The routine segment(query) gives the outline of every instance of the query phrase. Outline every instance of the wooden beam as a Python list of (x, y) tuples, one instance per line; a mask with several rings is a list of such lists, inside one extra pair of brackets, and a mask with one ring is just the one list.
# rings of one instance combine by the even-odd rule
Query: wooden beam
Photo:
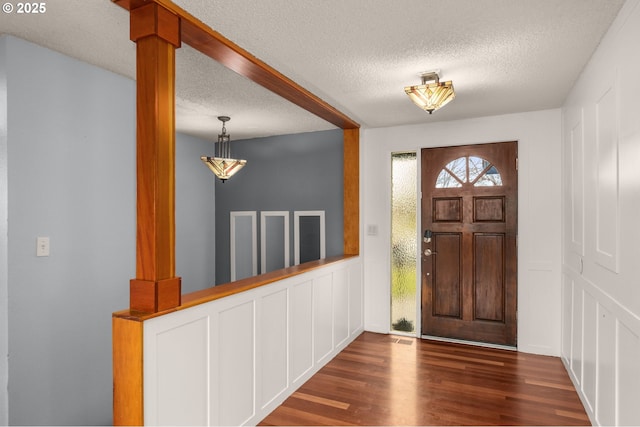
[[(205, 24), (183, 9), (168, 0), (149, 0), (145, 3), (152, 1), (180, 17), (181, 25), (181, 40), (185, 43), (239, 74), (246, 77), (295, 104), (342, 129), (359, 128), (359, 124), (321, 99), (248, 52)], [(114, 0), (115, 3), (128, 10), (146, 2), (143, 0)]]

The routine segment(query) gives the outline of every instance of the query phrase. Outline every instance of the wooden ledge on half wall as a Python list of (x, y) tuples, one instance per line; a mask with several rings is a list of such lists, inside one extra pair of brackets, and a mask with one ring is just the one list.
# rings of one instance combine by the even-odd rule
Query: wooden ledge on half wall
[(285, 268), (227, 283), (182, 295), (181, 300), (181, 305), (172, 309), (155, 313), (145, 313), (129, 310), (124, 310), (113, 313), (113, 317), (135, 321), (143, 321), (177, 311), (185, 309), (229, 296), (237, 294), (311, 271), (323, 267), (350, 259), (359, 255), (340, 255)]

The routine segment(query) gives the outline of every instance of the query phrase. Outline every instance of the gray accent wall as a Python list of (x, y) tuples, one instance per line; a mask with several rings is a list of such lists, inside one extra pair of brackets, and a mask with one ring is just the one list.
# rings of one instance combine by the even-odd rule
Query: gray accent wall
[[(8, 422), (12, 425), (108, 425), (112, 423), (111, 314), (129, 306), (129, 280), (135, 277), (135, 82), (123, 77), (10, 36), (0, 36), (0, 105), (9, 107), (0, 111), (0, 217), (0, 424)], [(189, 292), (209, 286), (214, 280), (214, 185), (212, 177), (199, 158), (211, 148), (209, 142), (177, 134), (176, 142), (176, 271), (183, 279), (183, 292)], [(36, 240), (38, 236), (50, 237), (50, 257), (36, 257)]]
[[(216, 283), (221, 284), (230, 281), (229, 234), (229, 217), (231, 211), (258, 211), (258, 236), (260, 236), (260, 211), (290, 211), (290, 263), (294, 263), (293, 224), (293, 212), (297, 210), (324, 210), (326, 223), (326, 257), (341, 255), (343, 251), (343, 130), (332, 130), (235, 141), (231, 143), (233, 157), (247, 160), (247, 165), (233, 177), (224, 183), (216, 180)], [(233, 119), (227, 123), (227, 129), (233, 138)]]

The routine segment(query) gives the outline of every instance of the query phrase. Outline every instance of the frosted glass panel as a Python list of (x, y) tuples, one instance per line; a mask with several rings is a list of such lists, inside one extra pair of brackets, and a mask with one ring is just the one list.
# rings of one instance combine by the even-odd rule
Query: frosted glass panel
[[(416, 292), (417, 269), (417, 161), (415, 153), (392, 154), (392, 265), (391, 330), (395, 331), (412, 332), (416, 330), (417, 303)], [(458, 182), (450, 176), (452, 181)]]

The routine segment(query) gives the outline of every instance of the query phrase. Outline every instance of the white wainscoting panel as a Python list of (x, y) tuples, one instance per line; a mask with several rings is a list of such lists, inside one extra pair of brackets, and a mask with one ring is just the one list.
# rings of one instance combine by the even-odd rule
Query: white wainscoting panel
[(260, 372), (262, 373), (261, 382), (260, 408), (263, 408), (286, 391), (288, 384), (288, 356), (289, 352), (288, 343), (288, 289), (280, 287), (272, 293), (264, 296), (261, 304), (258, 339), (260, 346), (260, 354), (262, 354)]
[(330, 274), (315, 278), (313, 285), (314, 313), (314, 359), (315, 363), (322, 363), (323, 359), (327, 358), (330, 356), (333, 345), (333, 314), (332, 309), (333, 301), (332, 296), (333, 290), (331, 284), (334, 277)]
[(615, 392), (616, 374), (615, 361), (616, 339), (616, 321), (611, 312), (602, 306), (598, 306), (598, 322), (597, 333), (599, 344), (598, 348), (597, 379), (598, 387), (596, 401), (596, 418), (599, 424), (605, 426), (615, 425), (615, 402), (616, 396)]
[(583, 336), (582, 329), (584, 325), (582, 321), (583, 315), (583, 289), (574, 287), (574, 290), (572, 294), (573, 300), (572, 307), (573, 305), (573, 313), (572, 324), (573, 322), (572, 337), (571, 370), (574, 376), (582, 383), (582, 364), (583, 360), (582, 349), (582, 344)]
[(236, 305), (220, 312), (218, 325), (219, 340), (216, 346), (210, 350), (219, 353), (217, 370), (218, 374), (218, 381), (213, 386), (218, 388), (219, 398), (219, 424), (224, 425), (239, 425), (244, 424), (253, 417), (255, 411), (255, 299), (243, 301)]
[(333, 323), (334, 327), (333, 336), (335, 346), (339, 346), (345, 343), (349, 336), (349, 293), (348, 272), (345, 270), (341, 270), (334, 273), (333, 282)]
[[(208, 422), (208, 370), (207, 352), (208, 342), (208, 318), (200, 318), (189, 323), (168, 329), (156, 335), (157, 363), (156, 367), (157, 377), (157, 387), (148, 392), (157, 391), (157, 419), (168, 425), (201, 425)], [(170, 410), (174, 403), (185, 408), (187, 415), (183, 416)], [(199, 392), (189, 396), (182, 393), (183, 389), (197, 390)], [(182, 370), (170, 369), (174, 366), (183, 366)], [(175, 385), (172, 387), (165, 387), (169, 384)]]
[(634, 334), (631, 330), (622, 324), (618, 322), (618, 338), (617, 359), (619, 380), (616, 395), (619, 396), (619, 413), (615, 424), (625, 426), (636, 425), (640, 419), (640, 405), (638, 401), (640, 394), (640, 342), (638, 335)]
[(293, 385), (301, 383), (304, 379), (304, 375), (311, 371), (314, 365), (313, 352), (313, 334), (309, 333), (313, 328), (313, 281), (309, 280), (297, 284), (292, 287), (292, 294), (290, 308), (289, 307), (291, 323), (290, 328), (291, 345), (290, 360), (290, 373)]
[(364, 329), (364, 299), (362, 275), (361, 269), (352, 268), (348, 270), (349, 296), (349, 335), (351, 336)]
[(363, 331), (361, 258), (355, 257), (241, 293), (171, 313), (144, 322), (144, 425), (254, 425), (258, 423)]
[[(582, 391), (587, 399), (588, 404), (590, 409), (593, 410), (593, 404), (596, 400), (596, 396), (597, 378), (596, 374), (597, 364), (597, 334), (584, 334), (583, 341), (583, 356)], [(584, 329), (588, 331), (597, 331), (598, 309), (597, 302), (591, 294), (585, 291), (583, 304), (584, 310), (584, 317), (583, 319)]]

